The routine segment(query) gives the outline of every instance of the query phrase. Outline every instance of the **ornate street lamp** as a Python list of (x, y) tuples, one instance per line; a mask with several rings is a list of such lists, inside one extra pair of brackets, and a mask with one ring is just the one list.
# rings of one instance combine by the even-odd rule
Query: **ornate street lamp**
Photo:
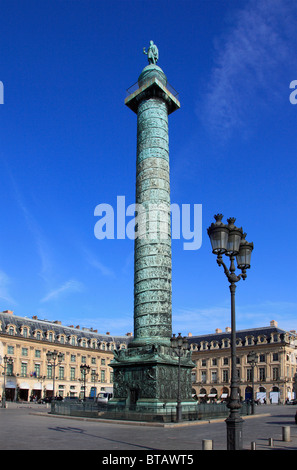
[(248, 364), (250, 364), (252, 368), (252, 399), (251, 403), (252, 407), (251, 406), (252, 413), (253, 415), (255, 410), (254, 389), (254, 369), (258, 361), (258, 357), (254, 350), (247, 354), (247, 360)]
[(4, 376), (4, 380), (2, 398), (2, 408), (6, 408), (6, 374), (7, 366), (11, 366), (13, 363), (13, 358), (5, 355), (3, 358), (4, 365), (3, 366), (4, 370), (3, 374)]
[(55, 396), (55, 369), (57, 364), (62, 362), (63, 358), (63, 354), (55, 350), (53, 351), (49, 351), (46, 353), (46, 357), (49, 364), (53, 366), (53, 400)]
[(81, 373), (83, 378), (84, 388), (84, 400), (83, 398), (84, 402), (86, 398), (86, 376), (87, 374), (90, 370), (90, 366), (85, 364), (82, 364), (80, 367)]
[[(217, 262), (219, 266), (223, 266), (226, 277), (230, 283), (231, 303), (231, 386), (230, 402), (227, 405), (230, 410), (230, 416), (226, 419), (227, 429), (227, 450), (237, 450), (242, 449), (242, 428), (243, 420), (241, 419), (239, 411), (241, 407), (239, 393), (238, 378), (236, 368), (236, 337), (235, 314), (235, 297), (236, 283), (241, 279), (245, 280), (247, 276), (246, 270), (250, 268), (250, 261), (253, 248), (253, 243), (249, 243), (245, 239), (246, 234), (239, 228), (234, 225), (236, 218), (227, 218), (228, 226), (222, 222), (223, 214), (218, 214), (214, 216), (216, 222), (211, 224), (207, 231), (210, 238), (213, 253), (217, 255)], [(228, 269), (224, 262), (222, 256), (223, 254), (230, 258), (230, 268)], [(237, 266), (241, 270), (241, 274), (237, 275), (235, 273), (236, 269), (234, 261), (236, 256)]]
[(178, 358), (178, 386), (177, 397), (176, 418), (176, 422), (180, 422), (182, 418), (182, 407), (181, 403), (180, 382), (181, 382), (180, 377), (181, 362), (181, 358), (184, 354), (184, 351), (188, 350), (189, 346), (187, 338), (181, 336), (181, 333), (178, 333), (178, 337), (176, 337), (174, 333), (171, 339), (170, 338), (171, 343), (171, 347), (172, 347), (174, 352)]

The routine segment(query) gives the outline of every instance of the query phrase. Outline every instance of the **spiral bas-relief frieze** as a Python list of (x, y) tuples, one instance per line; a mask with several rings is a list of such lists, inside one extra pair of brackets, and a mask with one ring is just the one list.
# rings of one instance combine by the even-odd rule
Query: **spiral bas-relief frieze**
[(137, 235), (145, 233), (146, 237), (136, 238), (135, 243), (134, 278), (134, 339), (168, 337), (171, 333), (171, 254), (170, 197), (169, 158), (168, 133), (168, 113), (166, 103), (158, 98), (149, 98), (139, 104), (137, 115), (137, 165), (136, 188), (136, 203), (142, 204), (143, 212), (138, 220)]

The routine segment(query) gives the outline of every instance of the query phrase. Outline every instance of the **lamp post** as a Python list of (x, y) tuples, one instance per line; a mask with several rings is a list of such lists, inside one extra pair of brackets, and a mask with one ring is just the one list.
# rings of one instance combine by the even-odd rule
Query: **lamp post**
[(80, 367), (81, 373), (83, 377), (84, 389), (84, 401), (85, 403), (86, 395), (86, 376), (90, 369), (90, 366), (85, 364), (82, 364)]
[(185, 350), (188, 350), (189, 347), (187, 338), (181, 336), (181, 333), (178, 333), (177, 339), (174, 333), (171, 339), (170, 338), (171, 343), (171, 347), (172, 347), (174, 352), (178, 358), (178, 384), (177, 397), (176, 418), (176, 422), (180, 422), (182, 419), (182, 407), (181, 403), (180, 382), (181, 382), (180, 377), (181, 362), (181, 358), (183, 355)]
[(258, 357), (256, 353), (253, 351), (251, 351), (247, 356), (247, 362), (251, 365), (252, 369), (252, 398), (251, 405), (252, 414), (254, 414), (255, 409), (254, 390), (254, 369), (258, 361)]
[(55, 350), (53, 351), (48, 351), (46, 354), (47, 360), (49, 364), (53, 366), (53, 399), (55, 396), (55, 369), (57, 364), (62, 362), (63, 358), (63, 354)]
[(7, 366), (9, 366), (13, 364), (13, 358), (5, 355), (3, 358), (4, 366), (3, 364), (4, 372), (3, 371), (4, 379), (3, 390), (2, 399), (2, 408), (6, 408), (6, 372)]
[[(239, 395), (239, 387), (236, 366), (236, 334), (235, 311), (235, 297), (236, 283), (241, 279), (245, 280), (247, 276), (246, 271), (250, 266), (251, 253), (253, 249), (253, 243), (250, 243), (245, 240), (246, 235), (241, 228), (236, 227), (234, 223), (236, 219), (232, 218), (227, 219), (228, 225), (226, 225), (222, 222), (223, 214), (218, 214), (214, 216), (216, 222), (211, 224), (208, 231), (212, 247), (212, 252), (217, 255), (217, 262), (219, 266), (223, 266), (225, 274), (230, 284), (229, 288), (231, 295), (231, 382), (230, 387), (231, 389), (230, 400), (227, 406), (230, 410), (230, 416), (226, 419), (227, 431), (227, 450), (238, 450), (242, 449), (242, 428), (243, 420), (241, 419), (239, 411), (241, 407)], [(223, 261), (222, 254), (230, 258), (230, 266), (229, 270)], [(242, 272), (238, 275), (235, 274), (236, 269), (234, 261), (236, 256), (237, 266)]]

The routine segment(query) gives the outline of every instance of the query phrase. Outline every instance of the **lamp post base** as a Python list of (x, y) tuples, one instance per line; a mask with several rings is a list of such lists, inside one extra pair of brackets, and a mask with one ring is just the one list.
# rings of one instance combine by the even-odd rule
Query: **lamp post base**
[(229, 416), (225, 421), (227, 426), (227, 450), (242, 450), (243, 446), (242, 430), (244, 421), (241, 417), (233, 417)]

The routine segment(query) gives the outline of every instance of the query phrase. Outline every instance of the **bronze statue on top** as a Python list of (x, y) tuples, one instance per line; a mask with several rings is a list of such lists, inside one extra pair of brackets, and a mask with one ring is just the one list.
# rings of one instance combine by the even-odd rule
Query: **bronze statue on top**
[(158, 60), (159, 56), (158, 48), (157, 47), (151, 39), (150, 44), (150, 45), (147, 52), (145, 50), (145, 46), (143, 49), (143, 53), (147, 55), (149, 64), (156, 64)]

